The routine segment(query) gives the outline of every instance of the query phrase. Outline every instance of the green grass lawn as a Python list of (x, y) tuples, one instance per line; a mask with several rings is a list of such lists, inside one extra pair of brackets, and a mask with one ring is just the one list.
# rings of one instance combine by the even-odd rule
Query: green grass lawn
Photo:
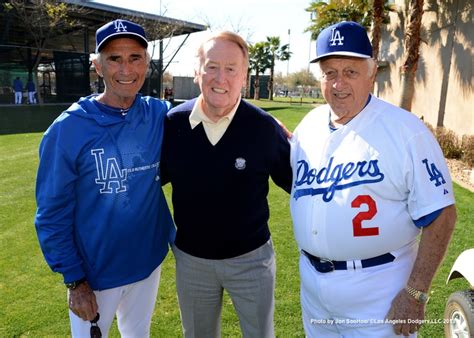
[[(41, 133), (0, 136), (0, 320), (0, 337), (27, 336), (37, 337), (54, 336), (68, 336), (69, 330), (65, 289), (60, 275), (52, 273), (46, 265), (39, 248), (33, 223), (35, 208), (34, 190), (36, 169), (38, 162), (37, 151)], [(272, 184), (269, 198), (271, 210), (270, 224), (277, 257), (277, 276), (275, 320), (277, 337), (304, 337), (299, 300), (298, 254), (292, 231), (288, 195)], [(445, 285), (446, 278), (455, 259), (463, 250), (474, 247), (473, 225), (474, 219), (473, 199), (474, 194), (456, 185), (455, 190), (458, 212), (458, 222), (447, 256), (434, 281), (426, 317), (434, 322), (443, 317), (444, 305), (450, 293), (469, 287), (465, 280), (456, 280)], [(174, 282), (174, 261), (171, 253), (164, 262), (158, 299), (152, 322), (152, 337), (181, 337), (179, 313)], [(259, 101), (258, 104), (284, 122), (288, 129), (293, 130), (304, 115), (312, 108), (311, 104), (294, 105), (288, 102)], [(223, 337), (241, 337), (237, 318), (228, 297), (226, 297), (222, 318)], [(443, 324), (427, 324), (421, 330), (420, 337), (443, 337)], [(110, 336), (119, 337), (118, 331), (114, 328)], [(165, 189), (168, 198), (171, 191), (168, 185)]]

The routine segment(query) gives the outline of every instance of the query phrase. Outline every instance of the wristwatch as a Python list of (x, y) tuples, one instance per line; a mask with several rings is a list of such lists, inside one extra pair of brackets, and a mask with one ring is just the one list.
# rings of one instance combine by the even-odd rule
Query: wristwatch
[(86, 281), (86, 279), (85, 277), (80, 279), (79, 280), (67, 283), (65, 283), (65, 285), (68, 289), (73, 290), (77, 288), (78, 286)]
[(409, 295), (416, 299), (419, 302), (424, 304), (428, 302), (429, 298), (428, 294), (421, 291), (413, 288), (407, 285), (405, 288), (405, 289)]

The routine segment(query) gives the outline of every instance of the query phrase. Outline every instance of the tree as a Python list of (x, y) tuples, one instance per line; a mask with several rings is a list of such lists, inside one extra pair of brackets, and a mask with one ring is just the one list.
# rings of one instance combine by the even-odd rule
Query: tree
[[(167, 49), (171, 42), (172, 38), (178, 30), (182, 29), (184, 23), (177, 20), (171, 20), (169, 24), (151, 22), (140, 16), (131, 16), (126, 18), (143, 26), (149, 41), (149, 46), (151, 50), (151, 59), (153, 60), (155, 55), (157, 45), (158, 43), (158, 61), (156, 65), (154, 62), (150, 62), (150, 71), (147, 76), (151, 80), (147, 82), (147, 87), (146, 92), (150, 94), (152, 91), (151, 89), (152, 83), (151, 79), (157, 74), (158, 81), (157, 85), (158, 95), (163, 98), (163, 84), (164, 80), (161, 71), (165, 72), (168, 66), (163, 65), (164, 51)], [(168, 62), (168, 65), (170, 64), (178, 52), (178, 50), (176, 50)], [(162, 40), (167, 39), (167, 44), (165, 47)], [(186, 37), (182, 43), (182, 45), (185, 43), (188, 37)], [(166, 12), (166, 8), (165, 11), (159, 15), (164, 15)]]
[(366, 28), (370, 27), (372, 20), (372, 7), (369, 2), (369, 0), (329, 0), (329, 2), (325, 2), (317, 0), (317, 1), (312, 2), (306, 11), (316, 13), (312, 21), (314, 22), (305, 30), (311, 32), (312, 39), (316, 40), (320, 32), (326, 27), (341, 21), (354, 21), (359, 23)]
[(287, 80), (288, 76), (284, 75), (280, 70), (280, 72), (276, 72), (276, 73), (274, 76), (274, 87), (283, 90), (287, 90), (288, 86), (288, 82)]
[(380, 47), (381, 34), (382, 24), (388, 24), (390, 21), (389, 16), (389, 12), (394, 10), (394, 6), (390, 4), (388, 0), (372, 0), (373, 2), (372, 34), (372, 39), (371, 43), (373, 48), (373, 58), (378, 61), (378, 58)]
[(421, 23), (423, 12), (423, 8), (424, 0), (410, 0), (408, 4), (408, 23), (406, 28), (404, 45), (405, 49), (405, 60), (401, 68), (402, 90), (400, 105), (403, 109), (410, 111), (414, 95), (415, 76), (419, 57)]
[(436, 14), (437, 20), (431, 22), (425, 33), (422, 31), (422, 38), (426, 33), (426, 41), (428, 45), (440, 45), (439, 54), (439, 62), (441, 69), (442, 76), (440, 90), (438, 96), (440, 99), (438, 110), (438, 116), (436, 126), (440, 127), (444, 126), (444, 122), (451, 83), (451, 73), (455, 70), (458, 74), (456, 81), (466, 88), (472, 88), (472, 72), (466, 71), (462, 66), (463, 52), (469, 51), (468, 55), (472, 55), (471, 46), (465, 44), (465, 41), (473, 41), (469, 35), (469, 30), (463, 30), (461, 27), (470, 20), (471, 15), (464, 15), (461, 13), (472, 13), (472, 3), (468, 1), (458, 1), (454, 2), (442, 1), (437, 2), (426, 2), (423, 10), (431, 14)]
[(169, 71), (165, 71), (167, 72), (164, 72), (163, 77), (163, 82), (168, 84), (172, 84), (173, 80), (173, 76)]
[(269, 67), (270, 69), (271, 61), (269, 55), (270, 55), (268, 49), (268, 44), (264, 42), (258, 42), (253, 45), (249, 45), (249, 58), (250, 60), (249, 75), (252, 69), (255, 71), (254, 94), (254, 99), (257, 100), (259, 99), (259, 76), (265, 72)]
[(381, 37), (381, 27), (383, 19), (383, 0), (373, 0), (374, 13), (373, 18), (373, 24), (372, 39), (371, 43), (373, 48), (373, 57), (376, 61), (378, 58), (380, 41)]
[(280, 47), (280, 38), (275, 36), (273, 37), (267, 37), (267, 41), (266, 41), (270, 55), (270, 78), (268, 84), (269, 96), (269, 100), (273, 100), (274, 80), (274, 69), (276, 60), (285, 61), (289, 60), (291, 56), (291, 52), (289, 50), (289, 44), (286, 44)]
[[(4, 10), (16, 20), (20, 21), (25, 29), (30, 40), (29, 45), (35, 46), (34, 50), (28, 48), (28, 55), (23, 55), (28, 68), (29, 79), (34, 79), (39, 103), (42, 103), (41, 92), (38, 87), (37, 78), (33, 76), (37, 71), (41, 58), (41, 54), (44, 50), (46, 44), (52, 37), (57, 35), (62, 32), (66, 32), (74, 27), (78, 27), (79, 23), (68, 16), (68, 8), (66, 4), (51, 0), (11, 0), (3, 3)], [(76, 8), (75, 11), (81, 11), (81, 8)], [(19, 49), (19, 53), (23, 52)]]
[(294, 73), (291, 73), (288, 77), (287, 81), (288, 87), (292, 89), (293, 90), (299, 88), (308, 88), (315, 87), (319, 84), (315, 77), (313, 73), (306, 68), (304, 68), (299, 71)]

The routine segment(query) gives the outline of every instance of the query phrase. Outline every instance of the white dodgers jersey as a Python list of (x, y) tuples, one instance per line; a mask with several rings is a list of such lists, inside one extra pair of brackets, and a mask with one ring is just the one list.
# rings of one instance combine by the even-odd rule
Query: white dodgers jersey
[(414, 240), (420, 231), (413, 221), (454, 203), (452, 183), (441, 149), (429, 129), (414, 115), (377, 98), (372, 96), (368, 105), (350, 122), (332, 133), (329, 129), (329, 105), (316, 108), (305, 117), (296, 129), (291, 140), (291, 163), (293, 171), (293, 183), (290, 205), (296, 239), (300, 248), (316, 256), (333, 260), (349, 260), (370, 258), (399, 249)]

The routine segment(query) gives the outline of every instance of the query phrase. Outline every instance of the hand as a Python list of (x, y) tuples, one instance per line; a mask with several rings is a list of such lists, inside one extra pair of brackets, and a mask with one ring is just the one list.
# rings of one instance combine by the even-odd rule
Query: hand
[(273, 117), (283, 130), (287, 138), (290, 139), (292, 136), (292, 132), (287, 129), (286, 127), (280, 120), (273, 116)]
[(391, 307), (386, 317), (387, 320), (394, 322), (394, 334), (408, 336), (419, 330), (424, 319), (425, 308), (425, 304), (418, 301), (407, 293), (405, 289), (402, 289), (392, 302)]
[(98, 307), (95, 295), (93, 291), (87, 282), (82, 283), (74, 289), (69, 289), (69, 307), (72, 312), (81, 318), (86, 321), (90, 321), (94, 319), (97, 315)]

